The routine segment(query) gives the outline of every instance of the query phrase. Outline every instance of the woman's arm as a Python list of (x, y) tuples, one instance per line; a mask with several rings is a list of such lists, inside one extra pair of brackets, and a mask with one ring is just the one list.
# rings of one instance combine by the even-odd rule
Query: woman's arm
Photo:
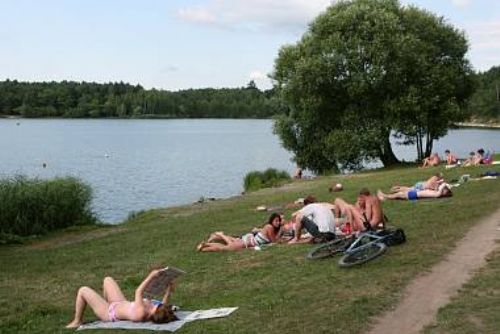
[(159, 269), (154, 269), (156, 270), (152, 270), (149, 274), (138, 287), (135, 292), (135, 301), (137, 305), (143, 305), (142, 301), (143, 297), (144, 291), (148, 284), (152, 281), (154, 277), (156, 277), (161, 270)]
[(173, 292), (175, 289), (175, 282), (173, 282), (169, 284), (166, 290), (164, 297), (162, 299), (162, 303), (166, 305), (170, 304), (169, 303), (169, 300), (170, 296)]

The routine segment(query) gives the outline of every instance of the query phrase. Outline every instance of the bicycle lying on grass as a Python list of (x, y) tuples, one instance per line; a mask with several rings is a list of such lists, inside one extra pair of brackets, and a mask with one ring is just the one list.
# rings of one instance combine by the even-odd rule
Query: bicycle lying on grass
[(386, 251), (388, 246), (400, 244), (406, 241), (406, 237), (402, 229), (386, 228), (379, 230), (369, 229), (360, 233), (356, 236), (353, 234), (346, 236), (342, 236), (331, 241), (320, 245), (314, 248), (308, 253), (307, 258), (313, 260), (327, 258), (342, 253), (344, 254), (337, 263), (341, 267), (349, 267), (365, 263), (381, 255)]

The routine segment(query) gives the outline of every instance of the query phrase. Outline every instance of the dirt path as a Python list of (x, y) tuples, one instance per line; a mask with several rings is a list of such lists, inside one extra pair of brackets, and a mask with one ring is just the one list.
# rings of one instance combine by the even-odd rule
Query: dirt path
[(486, 256), (496, 248), (496, 239), (500, 239), (500, 210), (475, 225), (457, 245), (457, 246), (444, 260), (433, 267), (430, 272), (415, 279), (405, 290), (403, 299), (394, 309), (379, 317), (369, 334), (384, 334), (417, 333), (421, 331), (423, 327), (432, 323), (439, 308), (447, 304), (462, 285), (468, 281), (477, 270), (486, 264)]

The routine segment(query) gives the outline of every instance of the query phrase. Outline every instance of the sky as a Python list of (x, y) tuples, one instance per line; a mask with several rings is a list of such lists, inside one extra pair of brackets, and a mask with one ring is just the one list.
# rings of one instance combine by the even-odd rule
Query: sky
[[(298, 41), (312, 20), (331, 4), (330, 0), (101, 0), (0, 0), (0, 80), (41, 81), (60, 81), (64, 80), (106, 82), (122, 81), (150, 88), (173, 90), (212, 87), (244, 87), (253, 79), (261, 89), (271, 88), (271, 82), (267, 75), (271, 72), (280, 47)], [(470, 44), (469, 59), (476, 70), (485, 71), (495, 65), (500, 65), (500, 0), (401, 0), (402, 5), (412, 4), (431, 11), (465, 32)]]

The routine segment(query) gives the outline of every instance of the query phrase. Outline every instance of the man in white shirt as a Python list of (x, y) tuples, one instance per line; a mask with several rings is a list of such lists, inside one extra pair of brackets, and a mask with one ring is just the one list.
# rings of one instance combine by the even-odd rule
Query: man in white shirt
[(308, 242), (312, 239), (301, 240), (301, 233), (303, 227), (310, 233), (313, 238), (318, 238), (327, 241), (335, 239), (335, 230), (334, 215), (332, 211), (334, 209), (334, 205), (327, 203), (311, 203), (306, 200), (304, 203), (305, 206), (301, 209), (292, 214), (292, 218), (295, 222), (295, 237), (288, 243), (299, 243)]

